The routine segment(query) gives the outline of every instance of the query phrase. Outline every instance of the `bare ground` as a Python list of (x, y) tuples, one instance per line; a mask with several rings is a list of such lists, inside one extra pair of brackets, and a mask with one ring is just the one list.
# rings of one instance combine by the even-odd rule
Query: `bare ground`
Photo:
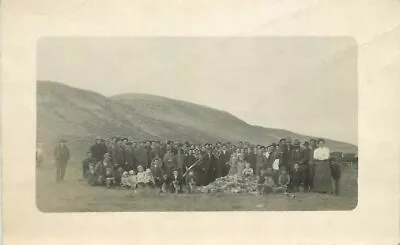
[(67, 170), (66, 180), (58, 184), (54, 182), (55, 172), (54, 167), (48, 165), (37, 170), (37, 206), (40, 211), (45, 212), (112, 212), (135, 211), (302, 211), (325, 210), (349, 210), (354, 209), (357, 205), (357, 169), (344, 168), (341, 181), (341, 192), (339, 196), (327, 195), (312, 193), (299, 193), (293, 198), (281, 194), (262, 196), (257, 196), (253, 194), (225, 194), (221, 193), (209, 194), (197, 193), (199, 194), (164, 194), (160, 195), (157, 191), (143, 191), (132, 195), (132, 190), (120, 189), (110, 189), (103, 187), (92, 187), (79, 180), (80, 178), (80, 168), (70, 166)]

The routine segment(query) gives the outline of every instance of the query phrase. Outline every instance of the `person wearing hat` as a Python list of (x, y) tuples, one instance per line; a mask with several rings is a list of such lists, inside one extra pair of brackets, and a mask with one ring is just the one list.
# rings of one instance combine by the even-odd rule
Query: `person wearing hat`
[(134, 154), (133, 143), (131, 142), (127, 142), (126, 146), (126, 150), (124, 152), (125, 155), (124, 158), (125, 161), (124, 170), (128, 172), (132, 170), (136, 170), (137, 168), (137, 162)]
[(229, 162), (231, 153), (227, 150), (227, 145), (225, 144), (223, 144), (222, 147), (218, 160), (218, 164), (221, 170), (221, 177), (223, 177), (227, 175), (229, 171), (230, 165), (229, 167)]
[(56, 168), (56, 181), (57, 183), (64, 180), (65, 173), (67, 164), (70, 158), (70, 153), (69, 149), (66, 144), (68, 142), (64, 139), (61, 139), (57, 145), (55, 146), (54, 153), (54, 157)]
[(300, 146), (300, 141), (297, 139), (296, 139), (291, 147), (289, 161), (289, 165), (290, 167), (289, 171), (290, 173), (290, 169), (295, 165), (293, 164), (300, 164), (302, 159), (303, 159), (303, 152)]
[(302, 147), (303, 154), (303, 158), (301, 162), (300, 168), (302, 172), (304, 187), (304, 191), (306, 192), (310, 191), (311, 187), (311, 185), (310, 184), (312, 180), (310, 178), (310, 169), (309, 171), (310, 165), (310, 150), (311, 152), (310, 146), (308, 141), (305, 141), (303, 144), (303, 149)]
[(104, 154), (108, 152), (107, 146), (103, 143), (102, 138), (98, 137), (96, 137), (95, 143), (90, 147), (90, 151), (94, 160), (97, 162), (102, 160), (104, 156)]

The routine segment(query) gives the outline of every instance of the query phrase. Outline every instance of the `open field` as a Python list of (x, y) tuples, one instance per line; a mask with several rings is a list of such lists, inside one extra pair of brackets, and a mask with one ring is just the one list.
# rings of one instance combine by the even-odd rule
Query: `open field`
[(37, 205), (40, 211), (45, 212), (86, 212), (141, 211), (287, 211), (340, 210), (351, 210), (357, 206), (357, 169), (343, 168), (341, 184), (341, 193), (339, 196), (315, 194), (316, 193), (300, 193), (294, 198), (281, 195), (256, 196), (252, 194), (205, 194), (201, 193), (195, 194), (176, 194), (161, 195), (154, 191), (139, 193), (132, 197), (132, 191), (124, 189), (108, 189), (104, 187), (92, 187), (79, 180), (81, 172), (79, 167), (71, 166), (68, 167), (65, 181), (58, 184), (54, 182), (54, 167), (49, 164), (37, 170)]

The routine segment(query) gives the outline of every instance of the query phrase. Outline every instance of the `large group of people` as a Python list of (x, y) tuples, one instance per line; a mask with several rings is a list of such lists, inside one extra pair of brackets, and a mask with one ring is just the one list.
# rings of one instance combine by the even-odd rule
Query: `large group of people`
[[(174, 192), (193, 191), (195, 186), (205, 186), (221, 177), (228, 176), (236, 176), (240, 177), (257, 176), (260, 187), (269, 186), (283, 186), (287, 192), (310, 191), (325, 193), (339, 193), (340, 168), (331, 157), (323, 139), (311, 139), (302, 143), (298, 139), (284, 138), (268, 146), (260, 145), (253, 145), (247, 142), (239, 142), (234, 144), (229, 142), (222, 142), (199, 144), (194, 144), (187, 142), (175, 142), (171, 141), (163, 142), (150, 140), (139, 142), (134, 142), (122, 137), (113, 137), (109, 139), (98, 137), (88, 151), (87, 155), (82, 164), (82, 176), (91, 186), (97, 186), (137, 188), (148, 186), (159, 189), (163, 192)], [(55, 151), (57, 171), (57, 181), (61, 181), (64, 176), (66, 163), (69, 158), (69, 152), (63, 140)], [(338, 184), (332, 186), (332, 179)]]

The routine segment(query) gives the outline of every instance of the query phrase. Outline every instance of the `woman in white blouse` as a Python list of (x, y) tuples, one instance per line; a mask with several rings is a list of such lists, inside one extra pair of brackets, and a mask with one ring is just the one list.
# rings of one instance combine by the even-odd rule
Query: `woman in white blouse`
[(322, 193), (331, 193), (332, 191), (331, 172), (329, 163), (330, 153), (329, 149), (325, 146), (325, 142), (323, 139), (319, 139), (318, 142), (318, 147), (314, 152), (313, 159), (314, 157), (314, 162), (316, 165), (314, 179), (314, 191)]

